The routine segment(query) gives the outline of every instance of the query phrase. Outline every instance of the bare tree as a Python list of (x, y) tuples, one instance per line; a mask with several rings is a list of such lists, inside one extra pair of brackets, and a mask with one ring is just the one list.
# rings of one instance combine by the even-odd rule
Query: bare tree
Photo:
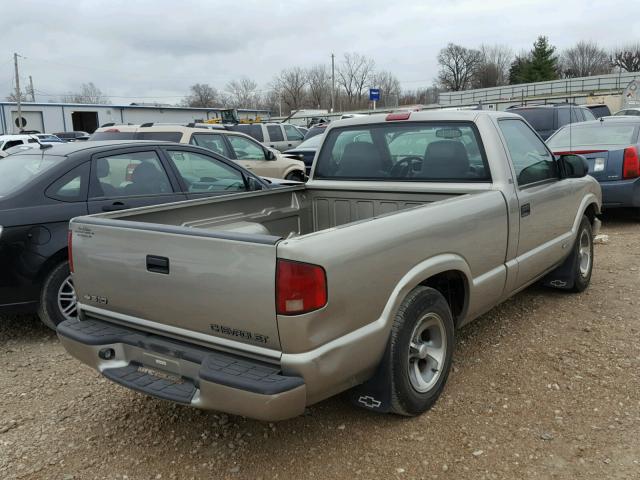
[(310, 104), (315, 108), (320, 108), (324, 105), (328, 105), (330, 101), (331, 89), (331, 77), (327, 66), (320, 64), (308, 69), (306, 73), (309, 90), (309, 96)]
[(612, 55), (611, 61), (613, 65), (622, 69), (628, 72), (640, 72), (640, 42), (635, 44), (629, 45), (615, 50)]
[(260, 100), (257, 90), (258, 84), (254, 81), (246, 77), (242, 77), (241, 79), (229, 82), (226, 86), (226, 90), (228, 94), (228, 104), (236, 108), (251, 108), (256, 107)]
[(195, 107), (213, 107), (221, 105), (220, 96), (217, 90), (208, 84), (202, 84), (198, 83), (190, 86), (190, 94), (182, 100), (182, 106)]
[[(6, 96), (6, 100), (10, 102), (17, 102), (18, 97), (15, 90), (14, 90)], [(26, 93), (21, 91), (20, 96), (20, 101), (23, 102), (28, 102)]]
[(480, 49), (481, 57), (480, 62), (476, 69), (473, 80), (473, 86), (476, 88), (484, 88), (507, 85), (509, 81), (509, 70), (513, 57), (513, 52), (508, 46), (502, 45), (481, 45)]
[(353, 107), (362, 107), (364, 103), (363, 100), (366, 86), (370, 84), (371, 77), (374, 71), (375, 63), (373, 59), (357, 53), (345, 53), (342, 61), (337, 70), (337, 76), (336, 80), (338, 84), (344, 91), (348, 106)]
[(438, 79), (441, 86), (450, 91), (457, 91), (466, 89), (471, 87), (472, 81), (477, 68), (481, 62), (482, 56), (480, 51), (449, 43), (446, 47), (440, 50), (437, 59), (440, 69)]
[(93, 104), (106, 104), (110, 103), (104, 93), (92, 82), (82, 84), (80, 91), (75, 93), (70, 93), (62, 97), (62, 101), (68, 103)]
[(416, 90), (411, 90), (403, 91), (401, 94), (399, 103), (402, 105), (429, 105), (438, 103), (438, 98), (441, 90), (438, 86), (434, 86), (425, 88), (420, 88)]
[(298, 109), (302, 106), (305, 99), (306, 93), (307, 78), (306, 73), (301, 67), (294, 67), (280, 72), (279, 76), (274, 81), (273, 87), (278, 94), (281, 100), (286, 106), (289, 111)]
[(381, 107), (397, 106), (400, 100), (401, 88), (400, 82), (397, 77), (388, 71), (381, 71), (374, 73), (371, 77), (370, 87), (376, 88), (380, 88), (380, 100), (378, 104)]
[(559, 64), (563, 76), (571, 78), (605, 74), (610, 73), (612, 68), (611, 61), (606, 51), (598, 46), (595, 42), (581, 41), (574, 46), (563, 51), (560, 57)]

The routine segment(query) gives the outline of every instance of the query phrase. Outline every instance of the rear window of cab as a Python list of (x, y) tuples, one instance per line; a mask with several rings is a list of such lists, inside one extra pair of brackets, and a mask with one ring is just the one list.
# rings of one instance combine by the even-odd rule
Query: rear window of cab
[(479, 135), (474, 124), (465, 122), (442, 122), (394, 123), (384, 124), (366, 124), (330, 130), (323, 144), (313, 178), (328, 179), (457, 182), (486, 182), (491, 180), (489, 169)]

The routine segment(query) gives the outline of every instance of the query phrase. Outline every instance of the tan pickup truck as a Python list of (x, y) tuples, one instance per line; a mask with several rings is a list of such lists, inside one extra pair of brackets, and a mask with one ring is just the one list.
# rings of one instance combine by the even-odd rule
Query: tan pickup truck
[(334, 122), (328, 127), (307, 184), (289, 187), (76, 218), (70, 223), (70, 249), (80, 320), (60, 323), (57, 333), (69, 353), (117, 383), (140, 392), (181, 403), (266, 420), (278, 420), (301, 414), (305, 407), (348, 389), (355, 404), (374, 411), (416, 416), (430, 407), (441, 393), (449, 375), (457, 330), (535, 281), (577, 293), (588, 287), (593, 266), (593, 233), (598, 230), (601, 195), (599, 184), (588, 175), (584, 158), (573, 154), (556, 158), (522, 117), (508, 113), (477, 111), (437, 111), (376, 115)]

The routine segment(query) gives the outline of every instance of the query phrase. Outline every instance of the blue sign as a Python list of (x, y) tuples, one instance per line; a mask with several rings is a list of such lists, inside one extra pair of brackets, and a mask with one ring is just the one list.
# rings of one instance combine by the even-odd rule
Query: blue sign
[(370, 101), (378, 101), (380, 98), (380, 89), (378, 88), (370, 88), (369, 91), (369, 97)]

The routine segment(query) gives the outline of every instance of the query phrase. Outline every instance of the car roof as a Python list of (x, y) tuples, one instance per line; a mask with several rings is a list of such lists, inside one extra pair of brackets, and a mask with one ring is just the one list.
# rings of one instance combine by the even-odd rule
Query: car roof
[(150, 146), (171, 144), (172, 142), (137, 140), (103, 140), (97, 141), (73, 142), (56, 144), (48, 148), (35, 148), (31, 150), (25, 150), (22, 154), (29, 155), (39, 155), (43, 154), (58, 156), (67, 156), (75, 153), (81, 151), (94, 149), (97, 150), (109, 149), (111, 147), (123, 147), (139, 145), (146, 145)]
[(584, 105), (576, 105), (570, 104), (560, 103), (558, 104), (551, 104), (529, 105), (517, 106), (508, 108), (508, 111), (530, 109), (537, 109), (570, 108), (588, 108)]

